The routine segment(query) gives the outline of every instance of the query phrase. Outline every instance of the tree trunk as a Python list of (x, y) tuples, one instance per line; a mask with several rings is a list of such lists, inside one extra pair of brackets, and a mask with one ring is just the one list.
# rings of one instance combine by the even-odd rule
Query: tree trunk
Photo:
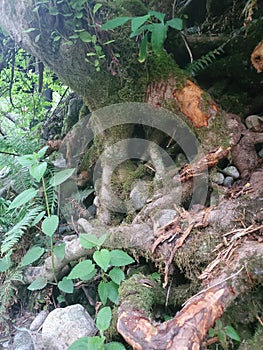
[[(262, 231), (262, 213), (256, 210), (261, 205), (262, 187), (262, 169), (254, 145), (263, 142), (263, 134), (246, 128), (238, 116), (222, 111), (209, 95), (187, 77), (166, 52), (160, 55), (151, 55), (146, 66), (138, 63), (134, 50), (136, 45), (129, 39), (123, 42), (122, 29), (113, 35), (115, 48), (124, 52), (124, 57), (117, 62), (111, 50), (105, 49), (106, 60), (102, 62), (99, 70), (85, 59), (90, 46), (78, 39), (72, 46), (65, 44), (72, 33), (64, 16), (51, 15), (43, 4), (34, 12), (34, 0), (0, 0), (0, 24), (16, 42), (54, 71), (61, 80), (81, 96), (92, 113), (89, 121), (81, 121), (64, 140), (65, 154), (70, 166), (77, 164), (76, 147), (84, 147), (81, 143), (84, 136), (89, 132), (96, 152), (104, 150), (101, 160), (101, 181), (94, 185), (99, 203), (98, 214), (100, 221), (98, 226), (78, 220), (80, 225), (88, 225), (84, 230), (100, 235), (102, 226), (111, 232), (105, 245), (112, 248), (124, 248), (136, 257), (142, 256), (153, 261), (163, 274), (165, 286), (178, 269), (184, 273), (196, 294), (172, 320), (156, 325), (150, 320), (149, 309), (139, 309), (130, 298), (129, 281), (123, 284), (118, 319), (118, 330), (127, 342), (137, 349), (198, 349), (208, 330), (237, 296), (248, 291), (248, 281), (255, 285), (262, 274), (262, 244), (259, 236)], [(129, 123), (125, 119), (130, 111), (141, 112), (143, 129), (139, 132), (148, 136), (149, 142), (141, 159), (148, 160), (154, 171), (154, 183), (166, 183), (165, 191), (156, 185), (152, 198), (134, 217), (131, 225), (113, 226), (115, 212), (111, 191), (111, 177), (119, 164), (134, 157), (129, 146), (139, 122), (138, 118)], [(163, 144), (167, 113), (176, 118), (176, 140), (180, 140), (182, 148), (187, 155), (189, 163), (180, 169), (167, 171), (157, 144)], [(219, 192), (219, 205), (209, 207), (208, 170), (229, 155), (242, 176), (230, 190), (211, 183), (209, 189)], [(80, 246), (77, 238), (66, 245), (66, 257), (61, 261), (55, 259), (55, 269), (60, 277), (67, 273), (69, 262), (91, 253)], [(48, 258), (43, 267), (26, 269), (24, 280), (29, 283), (40, 274), (52, 281), (51, 262)], [(138, 285), (138, 294), (144, 288), (155, 289), (147, 277), (138, 276), (131, 283)], [(162, 227), (156, 218), (163, 216), (163, 210), (174, 210), (174, 218)], [(146, 116), (160, 112), (164, 118), (153, 129)], [(99, 18), (94, 25), (101, 38), (106, 38), (106, 34), (100, 32)], [(58, 31), (63, 38), (57, 42), (51, 38), (54, 31)], [(122, 139), (129, 140), (121, 149), (115, 147)], [(124, 213), (129, 212), (129, 203), (124, 201)], [(84, 171), (90, 171), (91, 159), (87, 167), (81, 165)], [(127, 163), (123, 168), (127, 175)], [(198, 284), (202, 291), (197, 294)], [(116, 103), (122, 103), (116, 107), (111, 107)], [(197, 281), (201, 274), (202, 283)], [(180, 139), (180, 132), (185, 136)], [(135, 171), (131, 168), (129, 175)]]

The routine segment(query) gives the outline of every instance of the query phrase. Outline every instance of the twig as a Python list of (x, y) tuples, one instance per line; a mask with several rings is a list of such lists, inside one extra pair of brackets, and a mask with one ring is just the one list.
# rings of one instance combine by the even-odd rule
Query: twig
[(245, 266), (243, 264), (242, 267), (236, 272), (223, 280), (216, 283), (212, 285), (207, 288), (202, 290), (193, 296), (184, 303), (181, 305), (184, 306), (188, 303), (193, 299), (199, 295), (206, 292), (211, 289), (225, 282), (230, 279), (231, 279), (236, 276), (243, 270)]

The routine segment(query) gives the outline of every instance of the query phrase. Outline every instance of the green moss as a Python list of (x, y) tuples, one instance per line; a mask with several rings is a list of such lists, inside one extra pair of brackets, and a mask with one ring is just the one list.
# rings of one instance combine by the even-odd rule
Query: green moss
[(155, 296), (154, 288), (151, 288), (147, 283), (147, 278), (142, 274), (136, 274), (127, 280), (122, 283), (119, 290), (119, 297), (121, 303), (125, 302), (125, 308), (129, 309), (136, 309), (144, 312), (149, 318), (151, 315), (152, 306), (154, 302), (154, 294)]
[(149, 73), (149, 80), (152, 81), (156, 81), (165, 80), (172, 76), (176, 77), (176, 84), (175, 88), (178, 89), (182, 88), (184, 85), (187, 77), (186, 72), (179, 68), (179, 67), (176, 63), (173, 58), (164, 51), (162, 54), (157, 55), (155, 54), (149, 55), (149, 61), (148, 65)]

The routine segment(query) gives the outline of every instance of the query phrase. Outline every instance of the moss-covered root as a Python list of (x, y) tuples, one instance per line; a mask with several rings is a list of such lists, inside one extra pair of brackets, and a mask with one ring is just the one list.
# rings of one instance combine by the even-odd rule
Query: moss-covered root
[(155, 288), (157, 287), (157, 283), (142, 274), (136, 274), (121, 284), (119, 292), (119, 296), (122, 312), (128, 310), (138, 310), (143, 313), (145, 317), (150, 317), (152, 316), (151, 312), (155, 297)]

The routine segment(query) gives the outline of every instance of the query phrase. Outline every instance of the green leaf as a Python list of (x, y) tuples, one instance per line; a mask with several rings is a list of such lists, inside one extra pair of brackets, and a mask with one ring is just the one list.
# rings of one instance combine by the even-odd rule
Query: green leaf
[(146, 24), (148, 25), (144, 25), (139, 28), (135, 31), (131, 32), (130, 37), (131, 38), (132, 38), (139, 35), (144, 31), (148, 31), (151, 30), (152, 24)]
[(35, 28), (31, 27), (32, 28), (29, 28), (23, 31), (25, 33), (29, 33), (37, 30), (39, 29)]
[(19, 164), (21, 164), (23, 166), (28, 167), (34, 165), (32, 164), (36, 164), (36, 160), (35, 156), (30, 154), (31, 155), (28, 155), (20, 156), (16, 158)]
[(28, 189), (19, 194), (11, 203), (9, 207), (9, 210), (20, 207), (21, 206), (27, 203), (31, 200), (36, 196), (38, 191), (33, 188), (29, 188), (31, 189)]
[(58, 287), (62, 292), (69, 293), (73, 293), (74, 289), (74, 285), (71, 279), (69, 279), (66, 277), (65, 277), (58, 283)]
[(56, 42), (60, 40), (61, 38), (61, 36), (57, 35), (59, 36), (54, 36), (53, 39), (54, 42)]
[(42, 219), (44, 216), (46, 212), (44, 211), (43, 211), (39, 213), (35, 218), (31, 224), (31, 228), (32, 227), (39, 223)]
[(55, 246), (53, 250), (55, 256), (60, 260), (62, 260), (65, 256), (65, 248), (66, 244), (65, 243), (61, 243), (63, 244), (57, 245)]
[(83, 281), (88, 281), (92, 279), (97, 273), (97, 269), (95, 267), (94, 270), (93, 270), (88, 274), (86, 275), (81, 277), (80, 279)]
[(217, 333), (218, 339), (222, 347), (227, 350), (227, 342), (226, 335), (224, 331), (220, 331)]
[(85, 55), (88, 57), (94, 56), (98, 55), (94, 52), (90, 52)]
[(107, 343), (105, 346), (105, 350), (126, 350), (125, 346), (121, 343), (117, 342), (109, 342), (111, 343)]
[(156, 18), (161, 22), (164, 23), (165, 14), (157, 11), (152, 11), (154, 10), (148, 12), (148, 13), (150, 16), (154, 16)]
[(92, 37), (90, 33), (86, 31), (82, 31), (84, 32), (79, 33), (79, 38), (84, 42), (89, 43), (87, 42), (92, 42)]
[(79, 19), (83, 18), (83, 13), (82, 12), (78, 12), (77, 14), (76, 12), (75, 18)]
[(165, 23), (172, 28), (173, 28), (180, 31), (181, 30), (183, 29), (183, 23), (182, 19), (178, 18), (174, 18), (170, 20)]
[(109, 234), (104, 234), (98, 238), (98, 247), (102, 246), (106, 239), (108, 235)]
[(111, 30), (123, 25), (131, 19), (130, 17), (118, 17), (113, 19), (112, 19), (107, 22), (101, 26), (101, 30)]
[(68, 349), (69, 350), (102, 350), (103, 348), (104, 343), (105, 339), (104, 337), (95, 336), (93, 337), (84, 337), (80, 338), (72, 344), (70, 346)]
[(45, 218), (42, 223), (42, 230), (47, 236), (52, 237), (53, 233), (54, 234), (58, 227), (59, 221), (59, 219), (57, 215), (52, 215), (50, 216)]
[(44, 154), (45, 156), (47, 149), (50, 147), (48, 146), (44, 146), (44, 147), (40, 149), (37, 153), (39, 157), (40, 158), (44, 157)]
[(237, 341), (239, 342), (241, 341), (240, 337), (236, 331), (232, 326), (228, 325), (225, 328), (226, 335), (232, 339)]
[(90, 249), (95, 247), (99, 247), (103, 244), (107, 237), (107, 234), (105, 234), (98, 238), (98, 237), (93, 234), (80, 234), (79, 238), (81, 246), (86, 249)]
[(43, 289), (47, 284), (47, 280), (45, 278), (41, 277), (39, 277), (28, 286), (28, 289), (32, 291), (39, 290)]
[(215, 336), (215, 332), (214, 328), (210, 328), (208, 332), (208, 333), (210, 337), (214, 337)]
[(47, 162), (43, 162), (36, 165), (32, 165), (29, 170), (31, 176), (39, 182), (44, 175), (45, 172), (47, 168)]
[(118, 285), (120, 285), (121, 281), (125, 280), (125, 275), (123, 271), (118, 267), (114, 267), (111, 271), (110, 269), (109, 275), (112, 281), (116, 283)]
[(119, 286), (117, 284), (112, 281), (108, 282), (108, 288), (109, 294), (108, 292), (108, 297), (113, 303), (117, 305), (119, 300), (119, 292), (118, 294)]
[(76, 33), (70, 36), (68, 37), (71, 39), (78, 39), (79, 37), (79, 33)]
[(134, 263), (136, 261), (125, 252), (121, 250), (116, 249), (111, 251), (110, 252), (111, 259), (110, 260), (110, 264), (114, 266), (123, 266)]
[(98, 266), (102, 268), (104, 272), (106, 272), (109, 266), (110, 258), (111, 260), (110, 254), (108, 250), (109, 249), (102, 249), (99, 251), (95, 251), (93, 255), (93, 258), (95, 262), (96, 262)]
[(103, 5), (100, 3), (96, 3), (93, 9), (93, 14), (97, 14), (96, 13)]
[(134, 32), (140, 27), (150, 18), (150, 14), (148, 14), (146, 15), (137, 17), (133, 18), (132, 17), (131, 24), (131, 28), (132, 32)]
[(148, 38), (148, 32), (147, 32), (144, 37), (141, 43), (139, 53), (139, 59), (138, 59), (140, 63), (143, 63), (146, 59), (147, 54)]
[(90, 350), (91, 348), (89, 346), (89, 339), (90, 337), (85, 336), (78, 339), (69, 346), (68, 350)]
[(45, 250), (43, 249), (45, 248), (37, 247), (35, 246), (28, 250), (26, 254), (24, 256), (21, 261), (20, 267), (23, 267), (28, 265), (39, 259), (43, 254)]
[(73, 279), (80, 278), (84, 277), (89, 274), (93, 272), (95, 269), (94, 265), (91, 260), (86, 260), (81, 262), (80, 262), (73, 268), (68, 276), (69, 279)]
[(75, 170), (75, 168), (69, 168), (71, 169), (66, 169), (56, 173), (50, 180), (51, 187), (52, 186), (57, 186), (61, 184), (67, 180), (67, 179), (71, 177)]
[(107, 301), (109, 293), (108, 284), (108, 282), (105, 282), (101, 281), (98, 286), (98, 293), (101, 301), (103, 305), (105, 305)]
[(112, 314), (111, 309), (108, 305), (107, 307), (102, 307), (104, 308), (100, 309), (97, 315), (96, 321), (96, 325), (99, 330), (99, 331), (103, 332), (109, 328), (112, 317)]
[(167, 34), (167, 25), (161, 24), (163, 23), (157, 23), (159, 24), (154, 24), (153, 23), (151, 32), (152, 32), (151, 38), (151, 42), (153, 50), (157, 54), (162, 52), (163, 50), (164, 41), (165, 41)]
[(10, 254), (7, 254), (7, 255), (0, 259), (0, 273), (5, 272), (11, 267), (11, 263)]
[(41, 37), (41, 32), (40, 34), (36, 35), (35, 39), (34, 40), (36, 44), (40, 39)]

